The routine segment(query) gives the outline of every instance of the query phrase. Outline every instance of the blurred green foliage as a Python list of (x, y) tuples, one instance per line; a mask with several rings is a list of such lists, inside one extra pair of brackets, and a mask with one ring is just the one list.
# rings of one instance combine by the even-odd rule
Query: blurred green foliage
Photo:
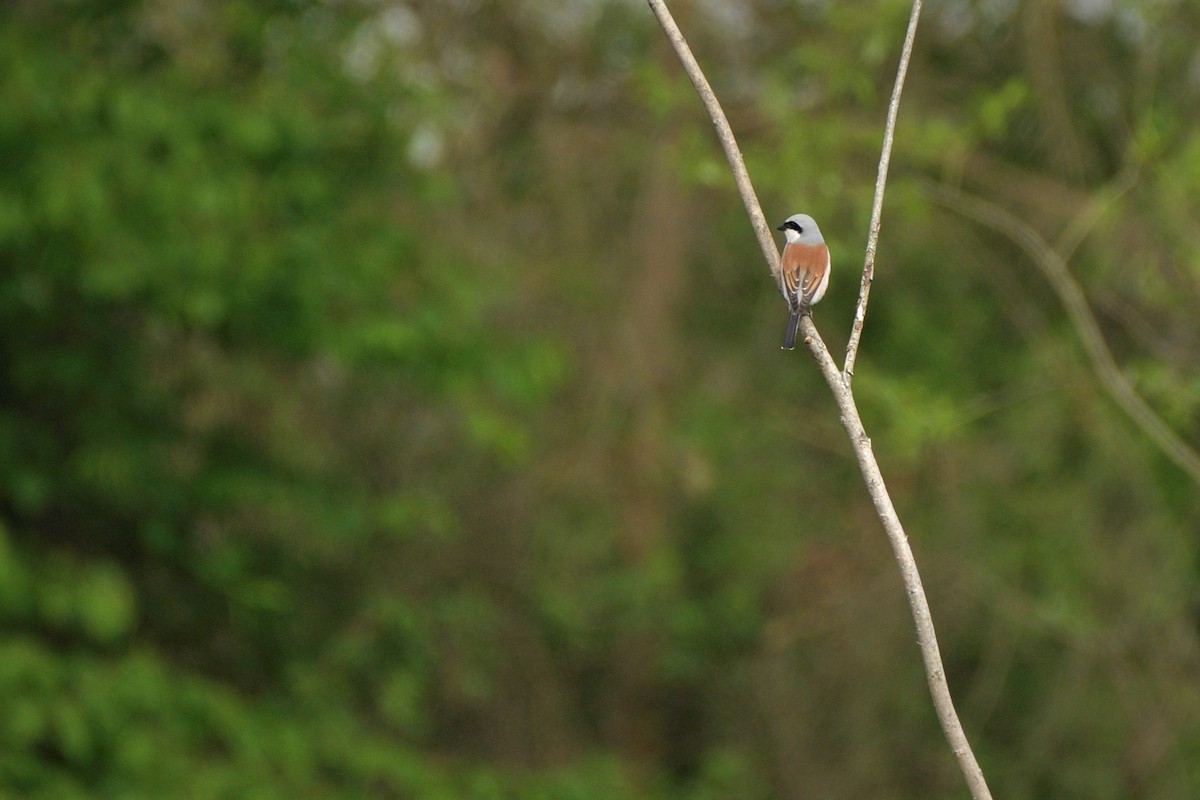
[[(806, 357), (775, 349), (784, 318), (706, 118), (647, 11), (635, 3), (151, 2), (115, 4), (15, 3), (0, 15), (0, 797), (216, 797), (593, 798), (960, 797), (964, 791), (929, 705), (900, 585), (831, 402)], [(931, 3), (923, 22), (898, 129), (872, 304), (854, 388), (923, 569), (959, 709), (997, 797), (1190, 798), (1200, 793), (1197, 489), (1107, 401), (1050, 289), (1016, 246), (928, 199), (923, 181), (957, 185), (1019, 214), (1051, 241), (1129, 163), (1139, 179), (1111, 203), (1070, 263), (1123, 369), (1182, 438), (1200, 447), (1200, 147), (1195, 12), (1188, 4)], [(680, 22), (724, 101), (769, 217), (805, 210), (819, 218), (836, 258), (832, 286), (815, 320), (836, 351), (851, 319), (884, 115), (908, 3), (758, 3), (676, 4)]]

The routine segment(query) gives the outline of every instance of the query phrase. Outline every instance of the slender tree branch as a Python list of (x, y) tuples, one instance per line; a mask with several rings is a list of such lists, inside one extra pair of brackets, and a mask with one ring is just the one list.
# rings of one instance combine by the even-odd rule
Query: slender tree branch
[(897, 117), (903, 88), (910, 60), (921, 10), (922, 0), (914, 0), (889, 105), (877, 174), (870, 224), (857, 306), (847, 346), (843, 371), (843, 379), (848, 386), (852, 380), (854, 368), (865, 319), (866, 310), (873, 278), (881, 220), (882, 208)]
[(1138, 161), (1129, 158), (1113, 181), (1094, 195), (1091, 199), (1076, 215), (1057, 240), (1052, 248), (1064, 264), (1069, 264), (1075, 253), (1111, 206), (1131, 189), (1135, 185), (1138, 175)]
[(664, 31), (709, 115), (727, 159), (738, 190), (766, 261), (772, 274), (778, 282), (779, 258), (772, 232), (766, 221), (746, 168), (737, 142), (727, 118), (716, 96), (678, 26), (663, 0), (648, 0), (649, 5)]
[[(1003, 235), (1019, 246), (1036, 265), (1057, 294), (1102, 386), (1121, 409), (1163, 453), (1200, 486), (1200, 455), (1182, 440), (1141, 397), (1122, 372), (1107, 345), (1082, 289), (1071, 275), (1065, 259), (1029, 226), (1011, 213), (982, 199), (939, 185), (925, 188), (934, 200), (964, 216)], [(1105, 203), (1097, 203), (1082, 213), (1062, 237), (1062, 244), (1072, 253), (1086, 235), (1086, 221), (1095, 222), (1103, 212)], [(1122, 185), (1133, 180), (1128, 175), (1118, 181), (1109, 202), (1117, 198)]]
[(991, 794), (984, 775), (975, 757), (955, 709), (947, 681), (930, 609), (912, 549), (891, 499), (874, 455), (871, 441), (862, 424), (850, 386), (846, 384), (809, 316), (800, 321), (805, 340), (832, 392), (839, 409), (842, 423), (850, 439), (867, 488), (891, 545), (905, 586), (932, 699), (942, 730), (958, 762), (972, 796), (976, 800), (991, 800)]
[[(897, 559), (914, 622), (931, 695), (940, 724), (975, 800), (991, 800), (991, 795), (953, 705), (930, 611), (913, 554), (883, 480), (868, 437), (862, 425), (849, 383), (838, 369), (810, 317), (800, 320), (804, 341), (814, 357), (836, 400), (842, 421), (856, 455), (866, 485)], [(778, 254), (752, 186), (733, 133), (717, 100), (663, 0), (647, 0), (658, 19), (709, 113), (728, 160), (745, 207), (757, 234), (764, 257), (775, 274), (778, 270)], [(877, 208), (880, 207), (886, 168), (885, 157), (877, 190)], [(893, 124), (899, 94), (897, 90), (889, 118)], [(906, 49), (911, 45), (916, 16), (915, 10)], [(877, 214), (870, 242), (877, 241), (878, 218)], [(860, 301), (860, 314), (865, 314), (865, 296)], [(873, 265), (874, 251), (869, 254), (869, 263)], [(886, 139), (890, 148), (890, 131)]]

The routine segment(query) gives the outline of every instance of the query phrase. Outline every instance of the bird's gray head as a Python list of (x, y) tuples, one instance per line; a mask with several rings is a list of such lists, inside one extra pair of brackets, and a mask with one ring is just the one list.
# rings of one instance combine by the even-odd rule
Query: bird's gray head
[(806, 214), (794, 214), (786, 219), (787, 220), (776, 228), (784, 233), (788, 243), (798, 242), (809, 245), (815, 245), (824, 243), (823, 237), (814, 219)]

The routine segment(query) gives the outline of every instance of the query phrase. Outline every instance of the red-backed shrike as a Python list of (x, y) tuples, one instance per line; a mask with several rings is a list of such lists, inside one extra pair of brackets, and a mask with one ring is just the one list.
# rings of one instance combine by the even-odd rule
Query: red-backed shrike
[(780, 260), (780, 273), (778, 277), (781, 291), (789, 306), (789, 317), (782, 347), (788, 350), (794, 349), (798, 326), (801, 317), (810, 313), (811, 306), (820, 301), (825, 294), (828, 284), (831, 264), (829, 250), (814, 219), (806, 214), (794, 214), (776, 228), (784, 233), (786, 241)]

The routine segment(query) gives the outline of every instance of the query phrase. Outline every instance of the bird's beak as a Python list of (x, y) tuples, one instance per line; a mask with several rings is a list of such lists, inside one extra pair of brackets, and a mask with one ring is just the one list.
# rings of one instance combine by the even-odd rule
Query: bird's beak
[(782, 231), (783, 231), (787, 228), (786, 223), (784, 223), (777, 226), (775, 230)]

